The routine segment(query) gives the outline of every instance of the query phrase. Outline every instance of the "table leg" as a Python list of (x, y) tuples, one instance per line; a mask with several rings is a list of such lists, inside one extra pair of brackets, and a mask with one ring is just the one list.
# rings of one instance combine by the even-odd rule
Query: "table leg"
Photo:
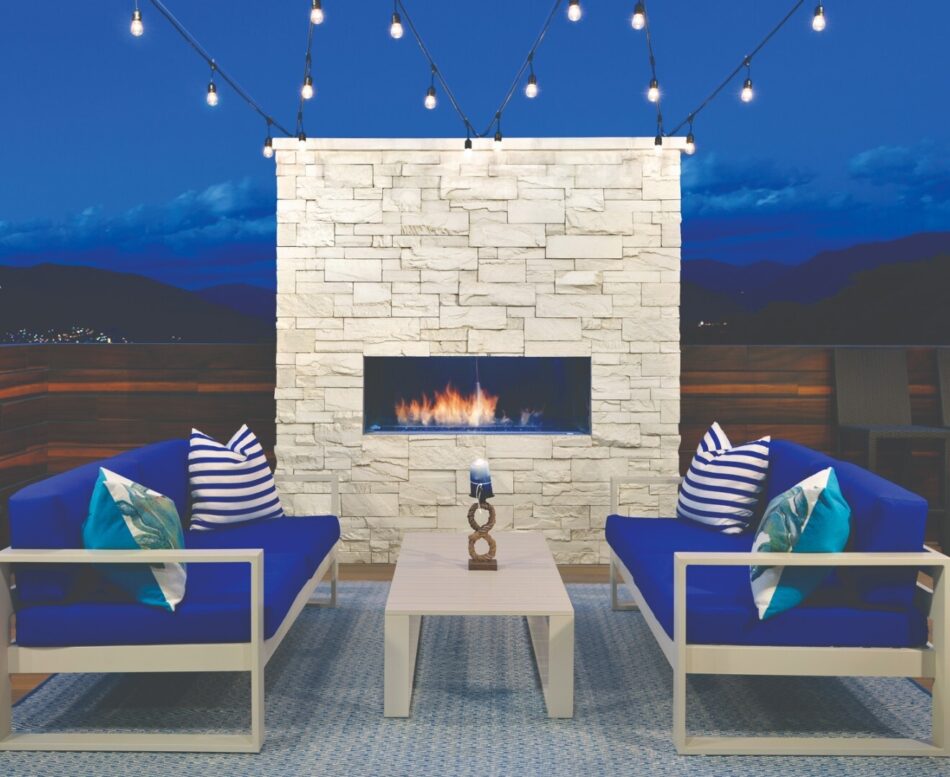
[(384, 627), (384, 716), (389, 717), (408, 717), (410, 713), (416, 655), (421, 629), (421, 616), (397, 615), (386, 615)]
[(530, 636), (549, 717), (554, 718), (573, 718), (574, 666), (574, 615), (528, 616), (527, 620)]

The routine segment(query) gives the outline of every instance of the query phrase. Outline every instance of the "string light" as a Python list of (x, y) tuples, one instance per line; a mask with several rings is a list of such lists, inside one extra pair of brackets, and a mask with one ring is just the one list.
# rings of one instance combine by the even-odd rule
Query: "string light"
[(643, 2), (637, 2), (631, 21), (631, 25), (633, 29), (638, 31), (643, 29), (646, 24), (646, 14)]
[(494, 151), (499, 152), (502, 150), (503, 138), (501, 128), (501, 114), (497, 113), (495, 121), (496, 125), (496, 130), (494, 137), (493, 147)]
[(647, 97), (650, 102), (654, 103), (658, 102), (660, 95), (658, 81), (654, 77), (650, 82), (647, 92)]
[(747, 58), (745, 64), (747, 75), (740, 93), (740, 97), (743, 102), (747, 103), (751, 102), (754, 97), (753, 84), (751, 77), (751, 60)]
[(537, 78), (533, 69), (533, 53), (529, 58), (530, 74), (524, 91), (527, 98), (534, 99), (539, 93)]
[(310, 15), (310, 20), (311, 24), (318, 25), (323, 23), (325, 18), (322, 8), (321, 0), (312, 0), (312, 5)]
[(391, 19), (390, 31), (390, 35), (392, 38), (397, 40), (402, 38), (404, 34), (404, 30), (399, 13), (398, 13), (394, 2), (394, 8)]
[(684, 151), (688, 155), (693, 155), (696, 150), (696, 146), (693, 131), (693, 124), (691, 119), (689, 126), (689, 130), (686, 139)]
[(466, 137), (464, 144), (464, 155), (467, 157), (472, 155), (473, 145), (471, 137)]
[(657, 155), (662, 154), (663, 150), (663, 135), (658, 133), (655, 137), (654, 142), (654, 150)]
[(304, 78), (304, 83), (301, 89), (301, 95), (303, 99), (308, 100), (312, 99), (315, 93), (312, 76), (308, 75)]
[(265, 158), (269, 159), (274, 156), (273, 139), (271, 135), (271, 121), (267, 120), (267, 135), (263, 144), (262, 153)]
[(141, 10), (139, 9), (137, 0), (136, 0), (135, 7), (132, 14), (130, 29), (131, 34), (136, 37), (141, 37), (144, 33), (144, 27)]
[(426, 109), (431, 110), (435, 109), (437, 104), (435, 81), (436, 70), (433, 64), (432, 71), (431, 82), (424, 99), (424, 105)]
[(582, 9), (580, 4), (580, 0), (570, 0), (567, 12), (568, 19), (573, 22), (576, 22), (580, 20), (582, 16)]
[(212, 60), (211, 67), (211, 78), (207, 90), (206, 101), (209, 106), (213, 107), (218, 106), (219, 98), (214, 78), (216, 69), (216, 66)]
[(823, 3), (820, 1), (815, 9), (812, 21), (812, 27), (815, 32), (820, 32), (826, 29), (826, 20), (823, 7)]
[(306, 133), (302, 130), (300, 130), (297, 135), (297, 140), (300, 145), (301, 149), (305, 148), (307, 139)]

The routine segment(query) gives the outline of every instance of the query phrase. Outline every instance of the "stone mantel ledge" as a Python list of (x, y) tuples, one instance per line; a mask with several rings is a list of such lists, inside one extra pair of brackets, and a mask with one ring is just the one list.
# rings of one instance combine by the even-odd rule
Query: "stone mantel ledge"
[[(449, 151), (463, 152), (463, 137), (446, 138), (309, 138), (303, 143), (295, 138), (274, 138), (273, 147), (277, 150), (296, 151), (302, 149), (308, 151), (396, 151), (400, 150)], [(642, 137), (605, 137), (533, 138), (507, 137), (503, 141), (503, 150), (526, 151), (568, 151), (572, 150), (591, 151), (641, 151), (655, 149), (654, 138)], [(685, 149), (685, 137), (664, 137), (663, 150), (681, 151)], [(472, 138), (473, 150), (493, 150), (494, 139), (487, 138)]]

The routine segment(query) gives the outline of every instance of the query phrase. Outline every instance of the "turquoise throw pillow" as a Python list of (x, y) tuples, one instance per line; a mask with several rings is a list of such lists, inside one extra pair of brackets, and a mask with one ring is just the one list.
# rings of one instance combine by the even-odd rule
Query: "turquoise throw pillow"
[[(810, 553), (843, 551), (849, 538), (851, 509), (842, 495), (834, 469), (829, 467), (805, 479), (770, 501), (763, 516), (752, 548), (753, 552), (789, 552)], [(761, 621), (799, 604), (821, 584), (832, 570), (826, 567), (790, 567), (757, 565), (750, 568), (752, 592)]]
[[(83, 525), (83, 542), (86, 549), (180, 549), (184, 547), (182, 526), (174, 503), (171, 499), (104, 468), (100, 468), (99, 475), (90, 503), (89, 513)], [(183, 563), (161, 563), (156, 564), (105, 564), (100, 567), (108, 579), (139, 602), (171, 611), (183, 600), (187, 573)]]

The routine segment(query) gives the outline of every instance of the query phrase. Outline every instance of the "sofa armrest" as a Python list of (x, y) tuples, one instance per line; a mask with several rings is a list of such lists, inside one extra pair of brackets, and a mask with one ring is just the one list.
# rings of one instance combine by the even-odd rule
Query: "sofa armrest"
[(246, 563), (250, 565), (251, 584), (250, 591), (251, 631), (252, 643), (258, 646), (263, 643), (264, 627), (264, 553), (262, 549), (140, 549), (118, 550), (62, 549), (24, 549), (8, 547), (0, 552), (0, 634), (0, 651), (10, 641), (6, 629), (14, 610), (11, 596), (12, 574), (11, 564), (39, 564), (164, 563), (173, 562), (196, 563)]
[(931, 568), (933, 577), (933, 591), (930, 613), (934, 621), (933, 634), (945, 646), (950, 646), (950, 607), (947, 590), (947, 569), (950, 565), (950, 557), (926, 547), (920, 552), (847, 552), (835, 553), (709, 552), (674, 552), (674, 640), (679, 635), (685, 635), (687, 598), (687, 571), (690, 566), (743, 566), (759, 564), (772, 566), (821, 567), (904, 567)]
[(625, 484), (644, 485), (678, 485), (682, 482), (682, 478), (678, 476), (645, 473), (635, 475), (610, 477), (610, 510), (611, 514), (618, 514), (619, 506), (619, 494), (620, 486)]
[(331, 489), (331, 513), (339, 518), (340, 512), (339, 477), (337, 473), (298, 473), (282, 474), (274, 478), (278, 484), (287, 483), (320, 482), (329, 482)]

